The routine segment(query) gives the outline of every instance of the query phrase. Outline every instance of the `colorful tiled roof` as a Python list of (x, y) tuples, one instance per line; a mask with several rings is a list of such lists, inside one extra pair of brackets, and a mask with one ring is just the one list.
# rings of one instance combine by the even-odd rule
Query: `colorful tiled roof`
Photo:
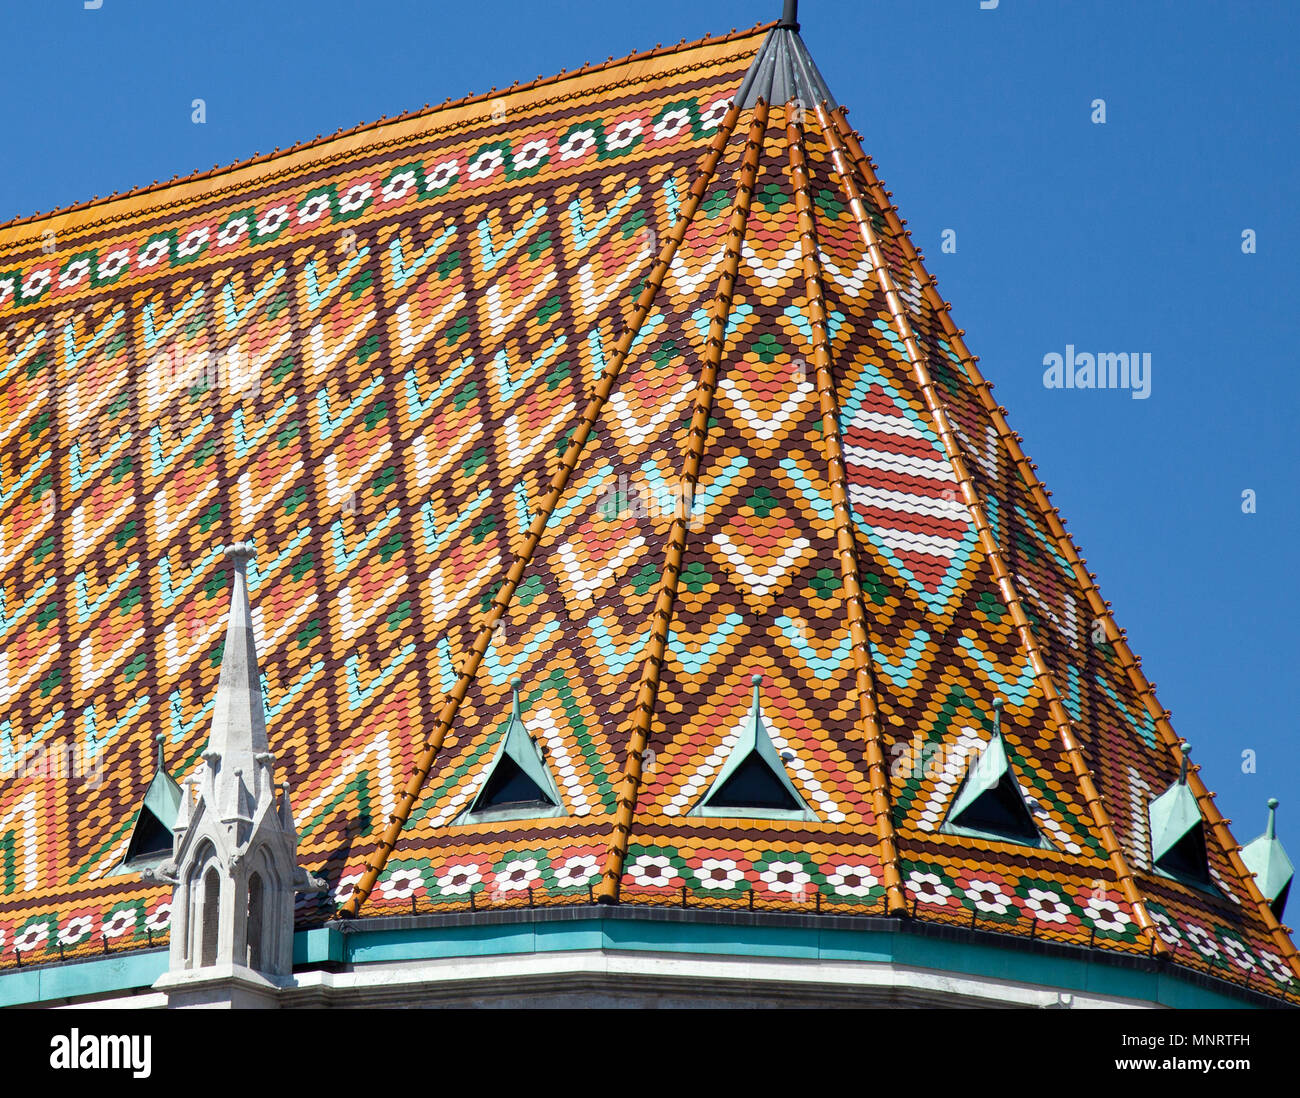
[[(271, 747), (293, 792), (302, 863), (331, 882), (333, 900), (304, 902), (299, 919), (497, 906), (601, 901), (906, 915), (1128, 953), (1153, 953), (1281, 997), (1300, 998), (1297, 953), (1255, 886), (1194, 765), (1186, 778), (1203, 816), (1211, 886), (1197, 888), (1153, 869), (1146, 806), (1179, 778), (1178, 740), (841, 111), (813, 101), (767, 102), (754, 88), (820, 86), (793, 29), (756, 28), (429, 110), (208, 174), (0, 227), (0, 964), (26, 963), (160, 942), (168, 924), (168, 892), (117, 870), (154, 767), (156, 735), (174, 777), (192, 772), (208, 736), (230, 577), (220, 547), (254, 542), (250, 579)], [(807, 811), (770, 819), (695, 813), (750, 719), (755, 674), (765, 729)], [(523, 718), (562, 799), (562, 813), (527, 819), (466, 815), (500, 751), (517, 677)], [(946, 826), (964, 777), (994, 733), (994, 700), (1003, 699), (999, 775), (1011, 771), (1043, 841), (1031, 848)], [(765, 40), (773, 46), (743, 105), (732, 103)]]

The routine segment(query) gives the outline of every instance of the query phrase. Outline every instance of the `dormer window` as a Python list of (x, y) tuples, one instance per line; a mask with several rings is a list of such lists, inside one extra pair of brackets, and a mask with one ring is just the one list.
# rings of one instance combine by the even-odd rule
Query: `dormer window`
[(137, 811), (126, 853), (118, 870), (123, 871), (138, 871), (147, 867), (155, 867), (171, 856), (173, 849), (173, 830), (180, 806), (181, 789), (165, 770), (163, 750), (163, 735), (157, 738), (157, 755), (155, 773)]
[(520, 681), (512, 682), (512, 710), (502, 734), (498, 748), (485, 780), (469, 806), (454, 822), (458, 824), (562, 816), (564, 812), (557, 786), (541, 752), (528, 733), (522, 720), (519, 696)]
[(1195, 887), (1209, 889), (1211, 885), (1203, 820), (1196, 799), (1187, 782), (1190, 748), (1183, 743), (1181, 771), (1178, 779), (1170, 788), (1150, 802), (1149, 815), (1153, 862), (1156, 873)]
[(726, 761), (712, 785), (690, 814), (694, 816), (812, 820), (817, 818), (800, 795), (787, 774), (784, 763), (775, 748), (762, 716), (760, 694), (761, 674), (753, 677), (753, 696), (751, 708), (741, 732)]
[(1015, 772), (1001, 728), (1002, 701), (994, 700), (994, 729), (992, 737), (969, 768), (941, 830), (946, 833), (1039, 848), (1051, 848), (1034, 822)]
[(1279, 803), (1275, 797), (1268, 801), (1269, 814), (1265, 832), (1244, 847), (1241, 853), (1242, 859), (1276, 918), (1281, 920), (1294, 876), (1294, 866), (1276, 835), (1276, 810)]

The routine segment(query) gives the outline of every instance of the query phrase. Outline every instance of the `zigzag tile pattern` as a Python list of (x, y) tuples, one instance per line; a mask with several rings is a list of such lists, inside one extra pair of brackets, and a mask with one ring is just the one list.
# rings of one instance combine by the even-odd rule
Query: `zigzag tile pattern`
[[(679, 223), (697, 170), (762, 39), (747, 31), (363, 130), (207, 178), (0, 230), (0, 965), (144, 946), (167, 935), (168, 894), (116, 870), (161, 737), (171, 773), (189, 773), (206, 741), (229, 580), (218, 549), (236, 539), (258, 546), (250, 578), (272, 746), (292, 790), (303, 862), (329, 879), (332, 895), (299, 908), (303, 926), (326, 918), (381, 861), (364, 914), (592, 901), (611, 863), (620, 902), (884, 913), (886, 869), (897, 870), (912, 915), (1130, 953), (1150, 952), (1017, 628), (905, 343), (913, 331), (982, 508), (1155, 926), (1177, 962), (1294, 998), (1298, 976), (1217, 838), (1209, 844), (1216, 893), (1195, 890), (1152, 872), (1145, 804), (1177, 777), (1177, 760), (1105, 629), (973, 372), (926, 292), (929, 276), (859, 165), (849, 167), (868, 204), (855, 211), (823, 126), (805, 111), (803, 133), (850, 510), (837, 516), (813, 362), (816, 354), (783, 103), (772, 105), (738, 251), (729, 244), (752, 116), (741, 115), (690, 223)], [(812, 821), (733, 819), (693, 814), (740, 732), (757, 672), (765, 721)], [(993, 699), (1005, 700), (1004, 735), (1046, 847), (1035, 849), (947, 834), (941, 826), (972, 757), (991, 736)], [(556, 779), (563, 811), (542, 821), (457, 822), (487, 776), (517, 679), (525, 722)], [(389, 858), (377, 843), (557, 471), (569, 460), (571, 473)], [(898, 864), (885, 866), (860, 713), (836, 522), (849, 526), (861, 576)], [(695, 497), (679, 492), (716, 295), (735, 276)], [(676, 225), (684, 232), (581, 453), (567, 447)], [(664, 645), (650, 628), (679, 516), (687, 533)], [(900, 302), (887, 298), (857, 218), (870, 222)], [(636, 707), (649, 668), (657, 688), (648, 714)], [(637, 721), (648, 721), (647, 750), (633, 759)]]

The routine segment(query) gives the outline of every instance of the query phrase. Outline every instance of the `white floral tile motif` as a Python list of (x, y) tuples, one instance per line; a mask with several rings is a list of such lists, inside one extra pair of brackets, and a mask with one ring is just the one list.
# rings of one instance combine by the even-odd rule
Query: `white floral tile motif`
[(155, 238), (147, 243), (137, 256), (137, 266), (150, 269), (170, 254), (170, 241), (166, 238)]
[(95, 927), (95, 920), (89, 916), (78, 916), (69, 920), (59, 932), (57, 938), (58, 942), (62, 945), (71, 947), (78, 944), (87, 938), (93, 931)]
[(1264, 967), (1272, 978), (1280, 984), (1289, 985), (1295, 981), (1295, 974), (1283, 960), (1275, 954), (1267, 952), (1260, 952), (1260, 959)]
[(674, 886), (681, 883), (677, 871), (669, 858), (661, 855), (641, 855), (633, 861), (627, 872), (633, 883), (643, 886)]
[(684, 108), (677, 108), (667, 112), (654, 124), (652, 132), (655, 140), (666, 140), (676, 137), (690, 124), (691, 118), (690, 112)]
[(1037, 921), (1063, 924), (1068, 921), (1074, 909), (1057, 891), (1040, 888), (1027, 889), (1024, 906)]
[(597, 137), (594, 128), (584, 128), (575, 131), (566, 137), (559, 147), (559, 153), (562, 161), (569, 161), (579, 159), (588, 154), (597, 145)]
[(525, 891), (541, 879), (541, 871), (536, 858), (514, 859), (502, 867), (495, 875), (492, 889), (494, 893), (506, 893), (520, 891)]
[(257, 221), (256, 225), (259, 236), (266, 237), (272, 236), (279, 232), (288, 222), (290, 218), (289, 206), (281, 205), (270, 209)]
[(502, 168), (504, 164), (504, 153), (498, 148), (490, 148), (483, 151), (468, 164), (468, 175), (471, 180), (478, 181), (486, 179)]
[(113, 939), (121, 937), (134, 927), (138, 919), (138, 910), (132, 906), (115, 911), (102, 925), (101, 932), (106, 938)]
[(112, 280), (122, 273), (130, 264), (130, 253), (128, 249), (117, 249), (107, 254), (98, 264), (97, 273), (100, 280), (107, 281)]
[(770, 891), (786, 894), (803, 894), (807, 892), (812, 879), (803, 862), (795, 860), (771, 861), (767, 868), (760, 873), (760, 878)]
[(827, 882), (838, 896), (866, 897), (879, 882), (871, 867), (865, 864), (840, 863), (834, 866), (826, 878)]
[(400, 201), (413, 191), (418, 183), (414, 169), (407, 170), (395, 173), (386, 181), (381, 190), (381, 197), (384, 202)]
[(642, 133), (642, 123), (636, 119), (631, 119), (618, 124), (606, 135), (606, 147), (612, 151), (619, 151), (632, 145)]
[(965, 889), (965, 896), (970, 900), (977, 911), (988, 914), (1003, 915), (1014, 908), (1014, 897), (1002, 883), (989, 880), (973, 880)]
[(1106, 897), (1090, 896), (1085, 902), (1085, 917), (1099, 930), (1117, 933), (1123, 933), (1131, 923), (1130, 917), (1123, 910), (1120, 904)]
[(208, 242), (209, 236), (209, 229), (201, 226), (184, 236), (177, 245), (177, 255), (183, 258), (188, 258), (201, 252)]
[(461, 896), (472, 892), (475, 886), (483, 881), (482, 868), (479, 863), (463, 863), (445, 867), (436, 880), (438, 889), (443, 895), (454, 896)]
[(1221, 933), (1220, 938), (1225, 954), (1242, 970), (1248, 972), (1254, 971), (1258, 967), (1258, 963), (1253, 952), (1243, 941), (1231, 934)]
[(331, 895), (335, 902), (341, 905), (347, 902), (352, 896), (363, 875), (361, 872), (355, 872), (341, 877), (338, 883), (334, 888)]
[(1156, 925), (1157, 933), (1164, 942), (1172, 948), (1176, 948), (1183, 940), (1183, 934), (1176, 924), (1163, 912), (1149, 907), (1149, 914)]
[(24, 297), (35, 297), (44, 291), (52, 282), (54, 275), (52, 271), (47, 269), (40, 269), (31, 273), (22, 285), (21, 291)]
[(373, 194), (371, 186), (368, 182), (363, 181), (352, 186), (339, 197), (339, 209), (345, 213), (354, 213), (362, 209), (371, 201)]
[(525, 143), (512, 157), (512, 169), (517, 172), (530, 170), (543, 162), (549, 154), (549, 143), (540, 139)]
[(316, 222), (325, 214), (330, 211), (331, 205), (329, 196), (325, 194), (315, 194), (304, 200), (298, 207), (298, 216), (300, 223), (310, 224)]
[(456, 160), (442, 162), (436, 166), (426, 175), (426, 189), (433, 190), (438, 190), (450, 185), (459, 175), (460, 167)]
[(1195, 949), (1204, 957), (1212, 962), (1218, 960), (1221, 956), (1221, 950), (1218, 942), (1214, 935), (1206, 928), (1197, 924), (1193, 924), (1187, 927), (1187, 937)]
[(706, 131), (711, 131), (717, 128), (725, 117), (730, 107), (730, 99), (719, 99), (705, 109), (701, 117), (701, 127)]
[(600, 875), (601, 865), (596, 855), (572, 855), (554, 869), (555, 883), (560, 888), (583, 887)]
[(382, 898), (390, 900), (409, 899), (425, 886), (425, 882), (422, 871), (418, 869), (398, 869), (390, 874), (388, 878), (380, 883), (379, 890)]
[(731, 859), (706, 858), (701, 861), (700, 866), (693, 870), (693, 875), (703, 888), (731, 891), (736, 889), (745, 879), (745, 872), (736, 861)]
[(172, 909), (170, 902), (164, 902), (146, 917), (145, 924), (150, 931), (158, 932), (168, 929), (171, 923)]
[(13, 948), (20, 953), (30, 951), (48, 942), (50, 931), (50, 921), (38, 921), (30, 924), (14, 937)]
[(89, 258), (81, 258), (71, 262), (60, 275), (58, 281), (60, 288), (70, 288), (81, 282), (89, 275), (92, 265)]
[(920, 903), (945, 904), (953, 894), (951, 887), (937, 874), (924, 872), (914, 871), (908, 877), (908, 889)]

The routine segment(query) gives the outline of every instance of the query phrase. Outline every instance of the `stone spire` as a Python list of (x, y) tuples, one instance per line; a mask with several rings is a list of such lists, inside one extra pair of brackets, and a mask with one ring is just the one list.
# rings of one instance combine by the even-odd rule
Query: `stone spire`
[(173, 836), (173, 857), (149, 877), (173, 884), (170, 970), (155, 986), (166, 990), (172, 1005), (271, 1005), (278, 986), (291, 977), (294, 892), (324, 890), (326, 884), (296, 866), (297, 837), (288, 803), (288, 788), (276, 785), (267, 734), (247, 580), (247, 563), (254, 551), (252, 544), (238, 543), (226, 551), (235, 568), (225, 644), (208, 743), (198, 773), (185, 782)]

